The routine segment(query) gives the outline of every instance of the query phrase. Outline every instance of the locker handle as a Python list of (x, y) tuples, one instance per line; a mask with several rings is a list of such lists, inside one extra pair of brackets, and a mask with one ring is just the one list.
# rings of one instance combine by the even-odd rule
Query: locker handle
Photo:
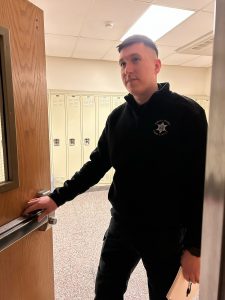
[(90, 144), (90, 138), (84, 138), (84, 145), (87, 146)]

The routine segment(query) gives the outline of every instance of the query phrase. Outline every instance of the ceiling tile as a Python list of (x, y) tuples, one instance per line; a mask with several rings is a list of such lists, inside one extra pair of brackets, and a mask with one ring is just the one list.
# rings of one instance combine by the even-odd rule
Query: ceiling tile
[(102, 40), (93, 39), (85, 38), (78, 38), (77, 42), (76, 47), (72, 55), (72, 57), (77, 58), (97, 59), (101, 59), (105, 54), (105, 53), (109, 51), (109, 50), (112, 46), (112, 41)]
[(200, 11), (191, 16), (178, 26), (176, 27), (161, 38), (155, 42), (159, 45), (179, 47), (180, 47), (189, 43), (204, 35), (209, 32), (213, 30), (214, 19), (213, 14), (212, 14), (208, 12), (202, 12)]
[(45, 32), (48, 33), (58, 34), (71, 35), (75, 36), (79, 35), (82, 25), (85, 20), (86, 15), (92, 6), (93, 0), (67, 0), (63, 1), (59, 0), (32, 0), (32, 2), (44, 10)]
[(203, 11), (214, 13), (215, 9), (215, 1), (212, 1), (211, 3), (203, 8)]
[(113, 24), (114, 24), (112, 28), (105, 26), (105, 24), (106, 20), (100, 20), (96, 18), (95, 20), (87, 20), (83, 26), (83, 27), (80, 33), (82, 37), (91, 38), (101, 39), (114, 40), (120, 39), (126, 29), (118, 24), (118, 22), (113, 22)]
[(67, 57), (71, 57), (77, 38), (69, 36), (55, 35), (50, 34), (46, 34), (45, 37), (45, 43), (46, 55), (51, 56)]
[(120, 41), (116, 41), (118, 42), (113, 42), (111, 47), (108, 52), (106, 52), (104, 56), (101, 58), (104, 60), (116, 61), (117, 63), (119, 60), (119, 55), (118, 51), (116, 47), (117, 47), (118, 44), (119, 46)]
[(159, 53), (159, 57), (161, 60), (170, 55), (174, 53), (175, 53), (175, 51), (177, 47), (172, 47), (164, 46), (158, 45), (160, 46), (157, 46)]
[(162, 64), (169, 65), (179, 65), (183, 64), (182, 65), (187, 62), (191, 60), (194, 60), (192, 59), (198, 57), (194, 55), (182, 54), (173, 54), (163, 59), (162, 60)]
[(209, 0), (154, 0), (153, 3), (159, 5), (170, 7), (178, 8), (183, 9), (198, 10), (202, 8), (209, 3)]
[[(96, 0), (93, 7), (89, 11), (89, 12), (86, 16), (85, 21), (80, 32), (81, 36), (93, 38), (119, 40), (125, 34), (128, 29), (147, 9), (150, 5), (150, 3), (133, 1), (129, 0)], [(114, 27), (110, 30), (104, 26), (106, 21), (111, 21), (114, 23)]]
[(212, 64), (212, 57), (206, 56), (200, 56), (196, 58), (195, 58), (192, 60), (183, 64), (182, 65), (182, 66), (197, 67), (210, 67)]

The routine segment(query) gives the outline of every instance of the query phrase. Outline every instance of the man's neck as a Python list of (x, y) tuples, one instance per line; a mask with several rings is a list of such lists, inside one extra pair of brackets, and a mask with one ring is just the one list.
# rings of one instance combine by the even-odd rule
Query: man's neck
[(149, 92), (142, 95), (133, 95), (133, 96), (135, 100), (139, 105), (143, 105), (145, 103), (149, 101), (149, 100), (152, 96), (158, 89), (158, 84), (156, 87)]

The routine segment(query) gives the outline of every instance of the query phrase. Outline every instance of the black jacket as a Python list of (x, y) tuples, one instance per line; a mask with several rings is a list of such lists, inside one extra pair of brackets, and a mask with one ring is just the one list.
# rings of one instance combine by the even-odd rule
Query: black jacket
[(184, 242), (186, 248), (200, 248), (205, 164), (207, 125), (204, 109), (193, 100), (170, 91), (168, 83), (159, 84), (159, 90), (143, 105), (138, 105), (130, 94), (125, 97), (126, 103), (119, 106), (110, 114), (96, 148), (90, 155), (90, 159), (71, 179), (66, 181), (63, 187), (55, 189), (50, 196), (59, 206), (85, 191), (90, 187), (98, 182), (111, 167), (116, 170), (109, 191), (108, 198), (112, 205), (112, 214), (127, 223), (141, 225), (151, 228), (172, 228), (182, 226), (186, 229)]

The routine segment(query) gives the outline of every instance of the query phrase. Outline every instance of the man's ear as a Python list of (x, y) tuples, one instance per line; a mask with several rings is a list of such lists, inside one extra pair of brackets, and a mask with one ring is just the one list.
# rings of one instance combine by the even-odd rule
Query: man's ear
[(158, 74), (161, 68), (161, 63), (160, 59), (155, 59), (155, 73)]

